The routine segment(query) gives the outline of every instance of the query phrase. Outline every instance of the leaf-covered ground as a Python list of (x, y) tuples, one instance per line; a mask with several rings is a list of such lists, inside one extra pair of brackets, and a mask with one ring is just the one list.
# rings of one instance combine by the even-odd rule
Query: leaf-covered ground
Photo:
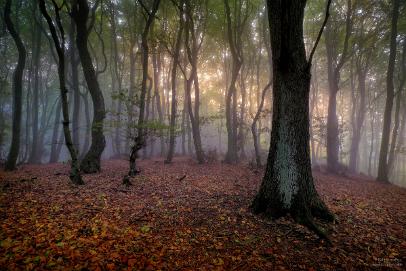
[(260, 184), (262, 172), (256, 172), (243, 165), (233, 166), (222, 164), (199, 165), (186, 158), (177, 158), (172, 165), (165, 165), (162, 160), (150, 160), (139, 163), (143, 173), (133, 180), (134, 185), (127, 188), (121, 184), (123, 176), (127, 170), (127, 161), (105, 161), (102, 173), (83, 177), (87, 185), (78, 187), (72, 186), (67, 179), (68, 166), (61, 164), (37, 166), (24, 166), (15, 173), (0, 172), (0, 270), (337, 270), (404, 269), (406, 262), (406, 189), (390, 185), (383, 185), (363, 178), (342, 178), (315, 172), (316, 185), (324, 200), (340, 220), (338, 224), (330, 225), (332, 245), (327, 244), (303, 227), (295, 224), (288, 218), (272, 221), (252, 214), (248, 208)]

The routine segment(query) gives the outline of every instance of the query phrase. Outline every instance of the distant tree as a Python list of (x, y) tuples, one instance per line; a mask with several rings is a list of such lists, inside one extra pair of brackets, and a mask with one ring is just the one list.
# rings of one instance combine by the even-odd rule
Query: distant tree
[(347, 9), (345, 23), (345, 29), (343, 46), (341, 52), (336, 44), (340, 42), (339, 40), (341, 36), (339, 32), (338, 33), (339, 28), (335, 28), (331, 23), (326, 26), (325, 36), (325, 40), (327, 59), (328, 80), (329, 88), (328, 112), (327, 121), (327, 166), (329, 171), (335, 173), (339, 173), (340, 169), (339, 158), (339, 149), (340, 145), (339, 138), (339, 126), (337, 114), (337, 94), (339, 90), (340, 76), (341, 70), (348, 59), (349, 51), (349, 39), (351, 34), (352, 24), (352, 0), (347, 0)]
[(14, 25), (11, 19), (11, 0), (6, 0), (4, 11), (4, 19), (6, 27), (13, 39), (16, 45), (18, 52), (18, 62), (13, 74), (13, 112), (12, 135), (12, 140), (9, 153), (5, 165), (5, 170), (16, 170), (16, 163), (18, 156), (20, 148), (20, 134), (21, 126), (22, 104), (22, 94), (23, 74), (25, 65), (26, 55), (26, 50), (24, 45), (17, 30)]
[(184, 0), (181, 0), (179, 4), (179, 27), (177, 33), (175, 45), (173, 55), (173, 59), (171, 75), (171, 107), (170, 122), (170, 126), (169, 131), (170, 129), (169, 148), (168, 153), (165, 162), (170, 164), (172, 161), (175, 149), (175, 145), (176, 135), (175, 136), (176, 128), (177, 101), (177, 68), (179, 64), (180, 50), (181, 48), (182, 36), (184, 25)]
[[(202, 146), (200, 130), (200, 88), (198, 74), (198, 56), (203, 40), (205, 23), (201, 21), (199, 23), (196, 27), (195, 17), (204, 15), (202, 10), (195, 10), (199, 7), (196, 5), (192, 5), (190, 0), (186, 0), (185, 5), (186, 22), (185, 25), (185, 43), (187, 58), (191, 66), (190, 76), (186, 80), (186, 89), (185, 94), (187, 109), (189, 115), (192, 128), (193, 140), (195, 148), (196, 157), (199, 163), (204, 163), (205, 159), (205, 155)], [(193, 83), (195, 96), (194, 103), (194, 109), (192, 106), (191, 89)], [(207, 7), (207, 2), (205, 4)]]
[[(290, 213), (295, 220), (316, 232), (319, 236), (327, 238), (326, 233), (313, 222), (313, 216), (332, 221), (334, 217), (327, 208), (315, 189), (311, 168), (309, 138), (309, 98), (311, 74), (311, 61), (321, 33), (319, 35), (315, 46), (307, 61), (303, 35), (303, 20), (306, 0), (268, 0), (267, 2), (272, 51), (273, 79), (273, 108), (271, 141), (265, 174), (259, 191), (252, 204), (253, 212), (262, 213), (277, 218)], [(326, 22), (325, 20), (322, 29)]]
[[(89, 6), (87, 0), (72, 0), (71, 15), (76, 25), (76, 44), (83, 70), (84, 75), (93, 103), (93, 121), (91, 130), (92, 140), (91, 146), (82, 161), (80, 166), (82, 171), (86, 173), (94, 173), (100, 171), (100, 159), (106, 144), (103, 130), (105, 115), (105, 109), (104, 98), (97, 79), (96, 73), (88, 48), (88, 39), (90, 31), (88, 23), (89, 13)], [(94, 4), (97, 5), (98, 1)]]
[(241, 1), (234, 1), (234, 11), (239, 13), (240, 15), (234, 14), (234, 22), (232, 18), (230, 7), (228, 0), (224, 0), (225, 11), (227, 24), (227, 37), (230, 49), (232, 60), (231, 80), (226, 93), (225, 105), (226, 109), (226, 124), (228, 139), (228, 145), (225, 162), (230, 163), (234, 163), (238, 162), (238, 145), (237, 130), (238, 126), (237, 119), (237, 94), (236, 83), (243, 62), (242, 55), (242, 34), (247, 21), (248, 13), (240, 14), (244, 5), (247, 9), (248, 2), (242, 5)]
[(391, 118), (393, 106), (394, 92), (394, 72), (396, 56), (397, 46), (397, 41), (396, 41), (398, 29), (397, 25), (398, 21), (399, 12), (400, 0), (394, 0), (392, 3), (392, 9), (390, 43), (390, 48), (389, 59), (386, 78), (386, 99), (384, 115), (383, 119), (383, 123), (381, 143), (380, 149), (378, 171), (377, 180), (381, 182), (389, 182), (388, 177), (389, 172), (388, 163), (388, 155), (390, 136)]

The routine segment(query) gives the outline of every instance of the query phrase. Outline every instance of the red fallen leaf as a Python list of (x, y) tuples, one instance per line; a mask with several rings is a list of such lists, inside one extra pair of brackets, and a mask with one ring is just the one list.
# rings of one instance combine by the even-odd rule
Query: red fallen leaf
[(127, 262), (128, 266), (129, 267), (134, 267), (136, 265), (137, 261), (138, 260), (131, 258), (133, 259), (128, 259), (128, 264)]
[(272, 248), (268, 248), (264, 250), (264, 254), (267, 255), (272, 255), (273, 253), (273, 249)]
[(127, 263), (128, 261), (128, 257), (124, 255), (124, 256), (121, 257), (121, 262), (123, 263)]
[(107, 266), (107, 270), (112, 271), (116, 269), (115, 266), (115, 264), (114, 263), (111, 263), (107, 264), (106, 268)]
[(307, 270), (310, 271), (314, 271), (316, 270), (312, 267), (311, 267)]

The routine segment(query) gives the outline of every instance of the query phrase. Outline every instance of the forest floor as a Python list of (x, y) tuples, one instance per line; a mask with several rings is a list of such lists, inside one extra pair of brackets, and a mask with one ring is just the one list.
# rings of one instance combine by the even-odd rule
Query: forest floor
[(0, 270), (205, 270), (358, 270), (385, 269), (404, 270), (406, 262), (406, 188), (380, 184), (361, 176), (346, 178), (315, 172), (316, 186), (328, 206), (339, 218), (339, 224), (324, 225), (331, 230), (332, 245), (319, 239), (305, 228), (294, 223), (288, 217), (274, 221), (250, 213), (249, 206), (260, 185), (262, 172), (254, 171), (245, 165), (227, 165), (219, 163), (199, 165), (187, 158), (176, 158), (173, 164), (167, 165), (161, 160), (140, 161), (141, 174), (134, 179), (131, 187), (122, 186), (122, 178), (128, 168), (127, 162), (120, 160), (104, 161), (102, 173), (83, 176), (86, 184), (78, 187), (71, 185), (68, 179), (68, 166), (64, 164), (40, 165), (26, 165), (12, 173), (0, 171)]

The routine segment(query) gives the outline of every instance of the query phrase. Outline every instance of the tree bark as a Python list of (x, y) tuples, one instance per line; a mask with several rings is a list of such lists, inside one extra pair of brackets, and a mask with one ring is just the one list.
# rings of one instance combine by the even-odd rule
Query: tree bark
[(318, 195), (313, 182), (311, 167), (309, 139), (309, 96), (311, 76), (310, 72), (311, 64), (307, 62), (303, 36), (303, 22), (306, 0), (267, 0), (268, 14), (272, 45), (273, 75), (273, 107), (271, 141), (265, 174), (259, 191), (252, 204), (253, 212), (258, 213), (264, 213), (269, 216), (277, 218), (290, 213), (295, 220), (316, 232), (319, 236), (327, 238), (327, 234), (312, 221), (314, 216), (329, 220), (335, 219)]
[(5, 170), (11, 171), (16, 169), (16, 162), (18, 157), (20, 146), (21, 114), (22, 116), (22, 90), (23, 74), (25, 65), (26, 55), (26, 50), (18, 32), (10, 18), (11, 12), (11, 0), (7, 0), (5, 4), (4, 11), (4, 19), (6, 27), (13, 39), (18, 51), (18, 62), (13, 74), (13, 111), (12, 134), (12, 140), (10, 148), (5, 165)]
[(381, 182), (387, 183), (389, 182), (388, 175), (388, 154), (390, 135), (391, 118), (393, 105), (394, 93), (394, 84), (393, 79), (396, 56), (397, 46), (396, 38), (397, 36), (397, 25), (399, 13), (400, 0), (393, 0), (392, 13), (390, 47), (389, 59), (387, 71), (386, 86), (386, 94), (387, 94), (384, 114), (383, 121), (383, 125), (378, 168), (377, 180)]
[(75, 22), (76, 26), (76, 43), (84, 75), (93, 103), (93, 119), (91, 131), (92, 141), (90, 148), (81, 162), (80, 169), (86, 173), (94, 173), (101, 170), (100, 162), (102, 153), (103, 153), (106, 143), (103, 131), (105, 115), (106, 115), (105, 110), (104, 98), (98, 82), (96, 74), (88, 48), (88, 40), (89, 30), (87, 25), (89, 12), (89, 6), (87, 0), (72, 0), (72, 10), (71, 15)]

